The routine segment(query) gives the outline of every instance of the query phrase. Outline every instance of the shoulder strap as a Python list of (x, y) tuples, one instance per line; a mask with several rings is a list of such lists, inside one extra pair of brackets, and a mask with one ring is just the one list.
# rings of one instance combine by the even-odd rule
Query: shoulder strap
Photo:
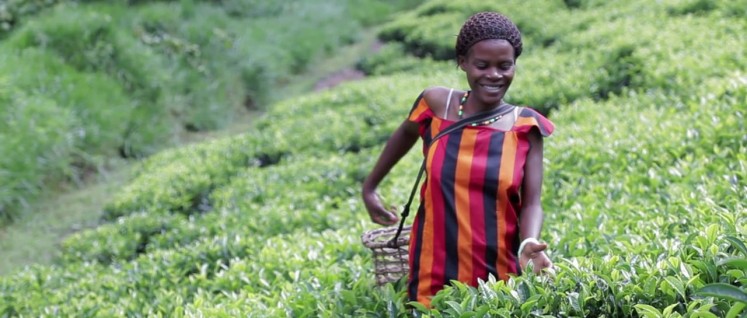
[(455, 89), (451, 88), (447, 97), (445, 109), (443, 117), (444, 119), (448, 118), (449, 108), (453, 91)]
[[(474, 123), (478, 123), (500, 115), (506, 114), (512, 110), (514, 106), (506, 104), (495, 109), (478, 113), (472, 116), (463, 119), (453, 124), (437, 134), (430, 142), (429, 146), (433, 144), (438, 139), (452, 132)], [(396, 248), (396, 242), (404, 226), (405, 221), (409, 214), (410, 207), (425, 170), (425, 166), (427, 161), (427, 157), (423, 160), (416, 179), (407, 202), (403, 209), (399, 226), (394, 236), (386, 245), (391, 248)]]

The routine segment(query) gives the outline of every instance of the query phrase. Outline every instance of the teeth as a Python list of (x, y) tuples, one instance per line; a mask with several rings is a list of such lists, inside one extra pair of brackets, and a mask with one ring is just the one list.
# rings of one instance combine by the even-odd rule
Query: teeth
[(481, 85), (485, 88), (490, 91), (495, 91), (500, 90), (500, 86), (495, 86), (485, 85)]

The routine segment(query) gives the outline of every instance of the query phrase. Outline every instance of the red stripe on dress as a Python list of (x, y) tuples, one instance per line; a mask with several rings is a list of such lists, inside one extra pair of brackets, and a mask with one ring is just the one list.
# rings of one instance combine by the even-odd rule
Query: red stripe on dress
[[(433, 269), (439, 267), (436, 257), (435, 251), (440, 248), (443, 254), (444, 246), (436, 246), (438, 236), (443, 239), (444, 235), (442, 226), (440, 229), (436, 226), (438, 210), (441, 210), (441, 224), (443, 224), (442, 197), (438, 183), (433, 180), (438, 179), (437, 176), (431, 176), (429, 172), (426, 177), (425, 194), (425, 210), (433, 213), (426, 212), (423, 228), (422, 248), (420, 257), (419, 280), (417, 289), (418, 297), (418, 301), (426, 305), (430, 303), (429, 297), (435, 294), (434, 290), (434, 286), (440, 286), (438, 283), (433, 281)], [(427, 162), (426, 171), (440, 171), (443, 159), (443, 152), (440, 146), (446, 137), (443, 137), (434, 143), (427, 152)], [(442, 130), (443, 122), (434, 117), (431, 128), (432, 138)], [(443, 260), (440, 266), (443, 269)]]
[(506, 133), (504, 138), (503, 149), (503, 154), (500, 168), (499, 179), (499, 187), (497, 199), (498, 213), (498, 254), (496, 267), (499, 277), (504, 280), (508, 279), (509, 264), (513, 258), (509, 255), (513, 253), (506, 241), (506, 238), (509, 230), (507, 226), (512, 223), (509, 213), (510, 205), (508, 194), (509, 188), (513, 186), (513, 174), (515, 165), (516, 135), (512, 133)]
[(470, 219), (472, 230), (472, 255), (471, 259), (473, 268), (472, 277), (468, 282), (476, 287), (478, 278), (486, 279), (488, 275), (487, 267), (485, 263), (486, 238), (485, 227), (484, 195), (481, 193), (484, 186), (490, 140), (492, 133), (488, 131), (483, 131), (484, 133), (477, 135), (477, 141), (475, 142), (474, 153), (470, 175), (472, 178), (470, 196)]
[(445, 211), (444, 207), (446, 203), (443, 199), (444, 198), (440, 184), (441, 182), (441, 172), (447, 144), (449, 136), (443, 136), (437, 142), (436, 149), (429, 151), (429, 157), (431, 160), (430, 172), (434, 175), (429, 175), (428, 181), (431, 191), (432, 205), (431, 209), (432, 213), (432, 227), (433, 231), (432, 242), (432, 265), (430, 269), (430, 286), (429, 295), (435, 295), (442, 287), (445, 283), (444, 279), (445, 269), (446, 247), (445, 241), (446, 237), (445, 228)]

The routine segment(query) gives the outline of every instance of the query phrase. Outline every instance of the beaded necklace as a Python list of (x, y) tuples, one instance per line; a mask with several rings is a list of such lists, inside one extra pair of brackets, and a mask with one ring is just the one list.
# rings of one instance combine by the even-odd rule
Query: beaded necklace
[[(489, 125), (499, 120), (507, 113), (507, 112), (502, 112), (496, 116), (487, 120), (479, 122), (471, 123), (470, 126), (482, 126)], [(464, 111), (463, 110), (465, 102), (466, 102), (471, 91), (466, 91), (462, 97), (459, 104), (458, 115), (459, 119), (462, 119)], [(498, 107), (508, 105), (502, 101)], [(508, 109), (513, 108), (512, 106)]]

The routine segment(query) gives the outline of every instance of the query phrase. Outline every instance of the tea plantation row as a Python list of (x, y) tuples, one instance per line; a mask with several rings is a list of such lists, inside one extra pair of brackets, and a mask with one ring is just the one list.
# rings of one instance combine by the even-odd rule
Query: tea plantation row
[(291, 81), (317, 59), (359, 39), (364, 26), (384, 21), (395, 9), (414, 5), (415, 1), (259, 1), (237, 0), (215, 2), (211, 1), (52, 1), (15, 0), (0, 4), (0, 107), (0, 119), (9, 124), (0, 126), (0, 224), (20, 214), (45, 190), (61, 184), (79, 184), (86, 175), (108, 169), (113, 157), (141, 158), (181, 141), (188, 132), (222, 129), (247, 108), (264, 109), (266, 104), (277, 99), (276, 88)]
[[(543, 202), (547, 213), (542, 238), (548, 242), (558, 271), (554, 277), (522, 276), (504, 282), (491, 280), (475, 288), (456, 283), (435, 296), (432, 309), (414, 309), (431, 317), (738, 317), (745, 314), (747, 274), (747, 208), (743, 199), (747, 189), (747, 74), (742, 46), (747, 25), (730, 13), (726, 2), (711, 1), (706, 10), (691, 10), (695, 1), (633, 2), (550, 2), (531, 8), (506, 0), (507, 15), (551, 23), (561, 15), (579, 17), (545, 44), (535, 42), (544, 32), (527, 30), (527, 48), (510, 95), (513, 102), (556, 100), (557, 106), (537, 105), (549, 113), (559, 129), (545, 143), (546, 170)], [(118, 316), (381, 317), (408, 316), (402, 286), (375, 287), (369, 251), (358, 242), (361, 233), (372, 226), (359, 199), (359, 187), (390, 133), (405, 117), (413, 100), (423, 88), (433, 85), (465, 87), (462, 73), (448, 62), (426, 61), (420, 68), (413, 56), (387, 69), (385, 55), (362, 63), (384, 75), (274, 104), (251, 132), (220, 140), (161, 152), (144, 162), (135, 178), (106, 206), (107, 225), (70, 236), (62, 245), (63, 256), (58, 266), (36, 266), (0, 279), (0, 313), (12, 316)], [(419, 164), (419, 151), (412, 150), (379, 189), (388, 204), (402, 204)], [(477, 2), (430, 1), (402, 17), (431, 13), (456, 25)], [(414, 40), (419, 28), (430, 28), (423, 22), (402, 32)], [(407, 44), (393, 44), (381, 54), (407, 49)], [(635, 28), (640, 34), (613, 32), (622, 26)], [(627, 82), (617, 76), (634, 63)], [(706, 35), (695, 32), (695, 25), (710, 26)], [(593, 83), (609, 83), (603, 95)]]

